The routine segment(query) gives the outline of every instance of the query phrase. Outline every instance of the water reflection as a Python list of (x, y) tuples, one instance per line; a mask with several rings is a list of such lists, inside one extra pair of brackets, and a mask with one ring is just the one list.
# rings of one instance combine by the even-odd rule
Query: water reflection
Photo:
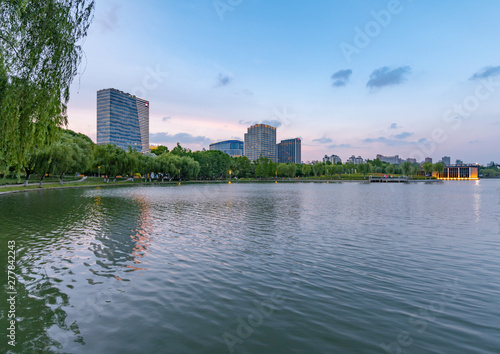
[[(381, 342), (390, 343), (396, 339), (400, 329), (409, 331), (408, 316), (413, 310), (438, 298), (445, 280), (457, 278), (463, 292), (462, 297), (438, 316), (442, 321), (429, 322), (429, 331), (417, 334), (411, 350), (417, 352), (457, 352), (473, 342), (492, 352), (498, 347), (498, 305), (499, 286), (492, 280), (498, 272), (498, 236), (490, 231), (497, 228), (497, 197), (490, 184), (468, 184), (416, 185), (300, 184), (245, 185), (241, 184), (196, 186), (112, 188), (53, 191), (0, 197), (0, 253), (5, 254), (5, 240), (15, 238), (18, 244), (19, 278), (18, 352), (206, 352), (219, 353), (228, 350), (221, 335), (226, 331), (237, 334), (239, 317), (253, 313), (276, 290), (283, 291), (283, 299), (243, 343), (238, 343), (237, 350), (244, 352), (279, 352), (285, 350), (301, 352), (378, 352)], [(7, 305), (0, 293), (0, 319), (5, 318)], [(295, 283), (285, 281), (282, 275), (289, 275)], [(0, 340), (0, 353), (8, 350)]]
[[(68, 337), (76, 343), (84, 343), (77, 321), (68, 321), (65, 309), (70, 305), (71, 278), (75, 276), (72, 270), (75, 238), (67, 231), (80, 220), (80, 216), (86, 204), (76, 204), (60, 191), (51, 191), (47, 193), (26, 193), (22, 195), (9, 195), (0, 199), (0, 206), (2, 215), (0, 251), (4, 254), (4, 240), (15, 240), (17, 247), (17, 282), (16, 287), (18, 303), (16, 314), (17, 320), (16, 347), (8, 349), (21, 353), (45, 350), (62, 349)], [(0, 307), (2, 318), (6, 315), (5, 301), (1, 301)], [(64, 335), (55, 337), (50, 334), (54, 328)], [(7, 352), (7, 348), (2, 346), (7, 342), (1, 340), (0, 352)], [(2, 261), (2, 274), (6, 271), (6, 264)]]
[[(0, 221), (1, 240), (14, 239), (17, 243), (18, 272), (18, 297), (22, 299), (22, 305), (17, 312), (19, 326), (17, 339), (19, 352), (28, 352), (43, 348), (48, 351), (59, 350), (71, 343), (85, 344), (79, 328), (82, 317), (68, 316), (68, 311), (76, 306), (82, 311), (91, 297), (87, 295), (82, 307), (78, 305), (82, 274), (88, 285), (101, 286), (106, 284), (101, 278), (128, 281), (127, 273), (146, 270), (145, 266), (139, 266), (149, 250), (151, 239), (151, 205), (144, 197), (136, 196), (131, 198), (103, 196), (104, 191), (97, 189), (91, 192), (72, 190), (35, 192), (2, 197), (0, 203), (3, 217)], [(82, 322), (88, 323), (96, 318), (94, 310)], [(6, 317), (5, 300), (0, 307), (0, 317)], [(3, 261), (1, 270), (6, 272), (6, 265)], [(82, 273), (82, 266), (87, 269), (87, 276)], [(6, 352), (6, 348), (0, 347), (0, 352)], [(90, 198), (81, 197), (89, 192)]]
[[(95, 264), (85, 263), (94, 276), (111, 277), (121, 281), (129, 281), (125, 274), (138, 270), (146, 270), (146, 268), (138, 266), (143, 258), (148, 252), (151, 241), (152, 226), (151, 205), (144, 197), (139, 195), (127, 196), (113, 195), (104, 197), (98, 193), (93, 197), (94, 201), (85, 219), (86, 224), (92, 238), (89, 248), (95, 255)], [(117, 193), (120, 191), (112, 191)]]
[(480, 195), (481, 187), (480, 182), (481, 181), (478, 180), (474, 181), (473, 196), (473, 204), (475, 219), (476, 224), (478, 224), (481, 220), (481, 193)]

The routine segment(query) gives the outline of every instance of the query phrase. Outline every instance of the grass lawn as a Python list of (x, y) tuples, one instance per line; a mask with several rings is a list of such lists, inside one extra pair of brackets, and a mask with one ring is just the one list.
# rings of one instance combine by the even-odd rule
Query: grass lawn
[[(74, 182), (82, 178), (70, 176), (72, 177), (64, 178), (64, 186), (60, 185), (58, 177), (45, 177), (42, 188), (40, 188), (37, 179), (32, 179), (28, 187), (25, 187), (21, 185), (9, 186), (9, 184), (17, 184), (17, 179), (6, 179), (0, 180), (5, 183), (0, 183), (0, 193), (30, 190), (37, 190), (59, 188), (67, 188), (80, 186), (119, 185), (134, 184), (124, 179), (117, 179), (115, 184), (111, 181), (110, 183), (105, 183), (102, 177), (89, 177), (85, 180), (80, 182)], [(369, 181), (369, 175), (365, 176), (361, 174), (342, 174), (339, 179), (337, 175), (334, 175), (332, 179), (331, 176), (290, 178), (277, 178), (278, 182), (302, 182), (318, 180), (327, 181)], [(244, 178), (245, 179), (234, 180), (233, 182), (272, 182), (276, 180), (271, 178), (267, 179)], [(424, 180), (427, 178), (423, 176), (414, 176), (412, 180)], [(192, 182), (203, 183), (204, 181), (191, 180), (193, 181), (186, 180), (181, 183), (188, 183)], [(136, 184), (140, 184), (143, 182), (139, 179), (135, 179)], [(169, 184), (178, 183), (178, 181), (167, 182), (166, 180), (165, 184)], [(212, 182), (225, 182), (228, 180), (221, 180), (219, 181), (209, 181)], [(427, 180), (435, 179), (434, 177), (430, 178), (428, 176)], [(158, 181), (154, 181), (153, 184), (159, 183)], [(394, 175), (392, 176), (396, 177), (399, 175)]]
[[(0, 178), (0, 186), (5, 185), (21, 184), (25, 182), (25, 178), (24, 176), (19, 180), (16, 178)], [(44, 178), (44, 183), (49, 182), (47, 183), (54, 182), (59, 182), (59, 176), (49, 176)], [(64, 176), (63, 179), (64, 182), (71, 181), (75, 181), (81, 179), (81, 177), (77, 176)], [(29, 181), (30, 184), (39, 181), (40, 177), (38, 176), (32, 175)]]
[[(41, 189), (38, 184), (31, 184), (27, 187), (21, 186), (9, 186), (0, 188), (0, 193), (4, 192), (21, 191), (38, 189), (39, 190), (45, 189), (62, 188), (80, 186), (106, 185), (115, 185), (125, 183), (125, 181), (117, 180), (116, 183), (110, 182), (109, 184), (104, 182), (103, 178), (93, 177), (88, 177), (85, 181), (77, 182), (65, 183), (69, 181), (64, 180), (65, 184), (61, 186), (59, 183), (59, 179), (51, 180), (50, 183), (46, 183), (45, 178)], [(73, 181), (78, 179), (74, 178)], [(33, 180), (34, 183), (37, 180)]]

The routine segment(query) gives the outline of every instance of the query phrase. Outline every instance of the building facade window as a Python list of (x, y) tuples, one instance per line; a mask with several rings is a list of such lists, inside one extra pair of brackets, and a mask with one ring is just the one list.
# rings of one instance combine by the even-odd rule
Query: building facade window
[(101, 145), (110, 144), (114, 144), (126, 151), (129, 147), (137, 151), (145, 152), (149, 151), (149, 103), (148, 101), (115, 89), (105, 89), (97, 91), (97, 144)]
[(265, 124), (257, 124), (248, 128), (244, 136), (244, 156), (248, 157), (252, 161), (259, 159), (261, 156), (269, 159), (275, 163), (277, 159), (276, 154), (276, 128)]
[(236, 140), (225, 140), (227, 141), (216, 142), (218, 143), (213, 143), (209, 145), (209, 150), (218, 150), (223, 152), (231, 156), (236, 157), (243, 156), (244, 147), (244, 143), (242, 141)]

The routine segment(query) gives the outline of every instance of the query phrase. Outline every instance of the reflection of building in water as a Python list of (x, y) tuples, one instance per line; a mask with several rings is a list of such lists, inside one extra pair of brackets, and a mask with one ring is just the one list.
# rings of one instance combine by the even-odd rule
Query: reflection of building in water
[[(146, 200), (143, 196), (137, 196), (133, 198), (139, 205), (139, 218), (137, 221), (137, 226), (134, 234), (131, 235), (131, 239), (136, 242), (132, 255), (134, 256), (134, 263), (139, 265), (140, 261), (139, 259), (143, 257), (147, 254), (151, 239), (150, 235), (152, 230), (151, 214), (150, 213), (151, 209), (151, 205)], [(128, 265), (128, 267), (133, 268), (132, 266)]]
[(478, 175), (479, 165), (473, 164), (460, 164), (456, 165), (449, 165), (445, 166), (443, 173), (434, 172), (433, 176), (439, 179), (446, 180), (478, 180)]
[[(93, 252), (96, 258), (95, 265), (90, 265), (90, 271), (95, 275), (107, 277), (113, 277), (119, 280), (125, 280), (122, 273), (145, 269), (133, 265), (141, 264), (141, 258), (147, 254), (151, 240), (150, 235), (152, 226), (151, 219), (151, 205), (143, 197), (137, 196), (120, 198), (102, 196), (96, 196), (94, 204), (93, 226), (96, 242), (92, 242), (89, 249)], [(99, 265), (100, 269), (94, 266)]]

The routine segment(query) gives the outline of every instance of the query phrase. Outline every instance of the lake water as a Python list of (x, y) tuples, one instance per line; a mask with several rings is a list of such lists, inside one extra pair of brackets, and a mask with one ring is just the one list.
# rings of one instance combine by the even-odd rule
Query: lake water
[[(485, 353), (500, 353), (500, 180), (483, 180), (429, 184), (369, 184), (349, 183), (192, 185), (115, 187), (49, 190), (0, 196), (0, 226), (2, 285), (0, 297), (0, 352), (139, 353)], [(7, 300), (7, 253), (9, 240), (15, 240), (17, 250), (16, 347), (8, 346), (5, 332), (9, 307)]]

